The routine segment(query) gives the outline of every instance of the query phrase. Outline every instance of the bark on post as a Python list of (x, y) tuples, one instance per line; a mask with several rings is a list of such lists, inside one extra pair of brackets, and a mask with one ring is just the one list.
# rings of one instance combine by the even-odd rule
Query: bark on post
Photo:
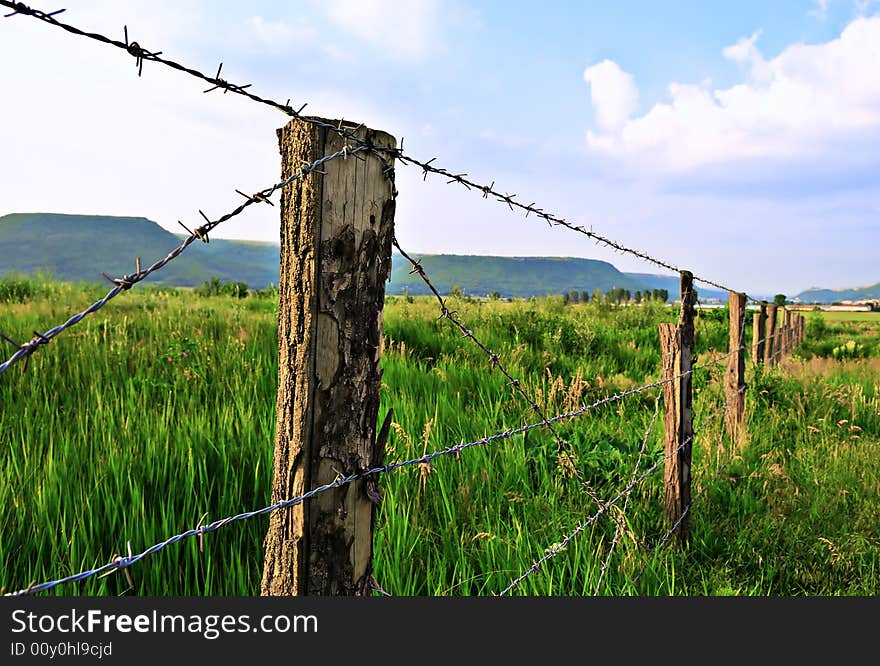
[(767, 304), (767, 315), (764, 332), (764, 363), (769, 366), (775, 365), (775, 351), (777, 344), (776, 328), (777, 306), (773, 304)]
[[(385, 284), (390, 274), (394, 213), (393, 187), (377, 155), (361, 153), (327, 162), (317, 170), (287, 186), (281, 196), (281, 257), (279, 287), (279, 366), (272, 502), (277, 503), (371, 466), (383, 459), (382, 443), (377, 444), (376, 430), (381, 378), (379, 355)], [(377, 491), (373, 481), (360, 480), (317, 495), (303, 503), (271, 513), (265, 544), (265, 558), (261, 589), (263, 595), (367, 595), (371, 592), (373, 532)], [(346, 143), (337, 133), (295, 119), (277, 131), (284, 179), (324, 156), (342, 150)], [(357, 136), (375, 146), (395, 147), (395, 139), (387, 134), (361, 127)]]
[(745, 338), (746, 294), (730, 291), (729, 296), (729, 354), (727, 368), (725, 376), (725, 397), (728, 407), (725, 413), (725, 423), (728, 434), (734, 444), (738, 441), (744, 420), (745, 410)]
[(678, 525), (676, 537), (680, 544), (688, 541), (690, 530), (691, 476), (692, 443), (693, 437), (692, 377), (694, 333), (694, 313), (695, 293), (693, 289), (693, 275), (687, 271), (681, 271), (681, 311), (679, 324), (659, 324), (659, 332), (661, 345), (664, 386), (665, 440), (665, 467), (664, 474), (665, 496), (665, 513), (671, 527)]
[(755, 365), (764, 361), (765, 338), (764, 340), (767, 312), (767, 303), (761, 302), (759, 311), (753, 314), (753, 335), (752, 358)]

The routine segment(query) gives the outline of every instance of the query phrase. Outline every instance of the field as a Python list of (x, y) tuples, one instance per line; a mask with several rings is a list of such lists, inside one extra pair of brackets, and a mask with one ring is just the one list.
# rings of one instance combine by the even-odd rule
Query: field
[[(198, 524), (269, 505), (277, 372), (274, 298), (269, 294), (244, 299), (137, 287), (38, 350), (23, 373), (21, 364), (0, 375), (0, 583), (8, 592), (104, 564), (130, 547), (135, 553)], [(662, 471), (638, 485), (629, 500), (626, 521), (630, 531), (615, 547), (602, 574), (614, 535), (614, 523), (602, 517), (514, 590), (514, 594), (549, 595), (876, 595), (880, 590), (880, 330), (878, 321), (837, 321), (808, 312), (807, 340), (783, 366), (771, 369), (747, 367), (748, 440), (735, 450), (723, 435), (719, 413), (721, 364), (696, 372), (693, 534), (689, 547), (654, 549), (668, 532), (662, 511)], [(498, 593), (596, 510), (573, 477), (559, 467), (552, 435), (539, 430), (385, 475), (375, 549), (375, 579), (391, 595), (482, 595)], [(450, 304), (548, 413), (556, 414), (659, 378), (658, 322), (674, 321), (678, 313), (662, 304), (625, 308), (544, 298), (511, 302), (453, 299)], [(438, 316), (436, 301), (388, 297), (384, 325), (382, 418), (394, 409), (387, 460), (407, 458), (540, 420), (489, 365), (484, 354)], [(259, 592), (266, 517), (237, 522), (207, 536), (170, 545), (133, 566), (128, 572), (55, 587), (48, 595), (251, 595)], [(604, 498), (613, 497), (630, 481), (643, 439), (648, 444), (641, 470), (662, 459), (662, 412), (649, 430), (658, 400), (654, 388), (557, 424), (560, 434), (575, 448), (579, 469)], [(0, 332), (19, 339), (53, 326), (105, 293), (103, 287), (25, 281), (0, 288)], [(727, 346), (726, 310), (702, 311), (697, 320), (698, 364)]]
[(820, 313), (824, 320), (831, 322), (865, 322), (876, 323), (880, 322), (880, 312), (852, 312), (829, 311)]

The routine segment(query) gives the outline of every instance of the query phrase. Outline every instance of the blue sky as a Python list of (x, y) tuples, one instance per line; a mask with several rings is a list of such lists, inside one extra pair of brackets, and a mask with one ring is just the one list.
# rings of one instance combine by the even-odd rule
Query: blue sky
[[(269, 1), (73, 0), (59, 5), (33, 0), (39, 9), (68, 8), (58, 19), (121, 39), (123, 24), (141, 45), (211, 74), (222, 60), (224, 77), (267, 97), (302, 105), (315, 115), (354, 120), (405, 138), (406, 152), (511, 192), (561, 217), (728, 286), (756, 293), (795, 293), (810, 286), (845, 287), (880, 282), (880, 53), (880, 3), (869, 0), (729, 2), (471, 2), (467, 0), (333, 0)], [(240, 202), (233, 190), (254, 191), (278, 181), (279, 169), (275, 131), (285, 116), (227, 93), (203, 94), (199, 81), (154, 63), (146, 63), (140, 80), (130, 55), (21, 16), (0, 20), (0, 147), (0, 213), (36, 211), (146, 216), (177, 232), (177, 220), (198, 224), (198, 208), (216, 218)], [(578, 257), (606, 259), (625, 271), (656, 272), (651, 264), (601, 248), (579, 234), (512, 213), (501, 205), (409, 168), (398, 168), (397, 237), (408, 252)], [(277, 208), (257, 207), (217, 228), (215, 236), (278, 241)]]

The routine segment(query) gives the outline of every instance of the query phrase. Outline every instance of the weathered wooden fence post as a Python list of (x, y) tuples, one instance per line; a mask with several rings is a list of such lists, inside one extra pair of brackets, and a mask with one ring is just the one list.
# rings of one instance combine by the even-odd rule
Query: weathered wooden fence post
[(779, 319), (779, 324), (778, 328), (779, 336), (779, 343), (776, 354), (776, 364), (781, 363), (788, 356), (789, 348), (789, 327), (790, 313), (786, 308), (782, 307), (780, 313), (778, 313)]
[[(381, 379), (379, 355), (385, 283), (390, 273), (394, 214), (393, 186), (376, 154), (359, 154), (331, 160), (315, 171), (284, 188), (281, 199), (281, 250), (279, 288), (279, 368), (272, 500), (274, 504), (368, 467), (383, 459), (376, 435)], [(367, 595), (371, 591), (374, 508), (364, 479), (324, 492), (303, 503), (272, 512), (265, 542), (265, 557), (261, 588), (262, 595)], [(288, 178), (306, 165), (345, 148), (344, 139), (332, 131), (297, 119), (278, 130), (283, 178)], [(361, 127), (357, 136), (377, 147), (395, 147), (395, 139), (387, 134)]]
[(777, 306), (774, 304), (767, 304), (767, 314), (764, 333), (764, 361), (765, 365), (771, 366), (775, 364), (775, 351), (777, 344), (776, 330)]
[(746, 348), (745, 336), (746, 294), (730, 291), (729, 296), (729, 354), (727, 368), (725, 376), (725, 398), (728, 406), (725, 412), (725, 423), (728, 434), (734, 444), (738, 441), (745, 414), (745, 366)]
[(752, 360), (755, 365), (764, 361), (764, 357), (765, 339), (764, 339), (767, 314), (767, 303), (763, 301), (760, 305), (759, 311), (753, 314), (753, 333)]
[(677, 540), (682, 543), (688, 540), (690, 531), (691, 469), (693, 434), (692, 377), (694, 334), (694, 310), (695, 296), (692, 272), (681, 271), (681, 311), (679, 324), (660, 324), (661, 359), (664, 383), (665, 443), (665, 468), (664, 473), (665, 495), (665, 513), (672, 526), (678, 525)]

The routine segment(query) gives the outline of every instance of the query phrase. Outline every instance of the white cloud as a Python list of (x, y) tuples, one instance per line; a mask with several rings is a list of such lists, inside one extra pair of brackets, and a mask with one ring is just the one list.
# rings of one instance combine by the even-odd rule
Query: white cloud
[(333, 23), (365, 42), (399, 59), (421, 59), (441, 46), (438, 35), (441, 21), (439, 0), (408, 0), (404, 3), (391, 0), (321, 0), (319, 7)]
[(727, 59), (742, 66), (747, 66), (750, 70), (751, 75), (757, 79), (767, 79), (770, 74), (763, 56), (757, 46), (757, 42), (761, 34), (761, 30), (757, 30), (749, 37), (743, 37), (734, 44), (723, 49), (722, 54)]
[(591, 86), (591, 100), (596, 113), (596, 121), (600, 128), (609, 131), (615, 131), (621, 129), (635, 109), (638, 101), (638, 90), (632, 76), (620, 68), (615, 62), (606, 59), (599, 63), (586, 68), (583, 75), (586, 82)]
[[(595, 83), (593, 94), (600, 132), (588, 131), (587, 146), (614, 157), (650, 165), (661, 172), (683, 171), (706, 165), (758, 158), (785, 159), (823, 156), (858, 146), (857, 139), (868, 133), (880, 134), (880, 55), (880, 16), (856, 19), (848, 25), (837, 39), (816, 45), (792, 44), (770, 61), (765, 59), (757, 46), (758, 32), (723, 50), (724, 57), (747, 67), (745, 81), (722, 90), (690, 84), (670, 83), (668, 102), (657, 103), (644, 115), (619, 123), (630, 102), (616, 102), (613, 92), (596, 98)], [(600, 63), (617, 80), (624, 80), (616, 65)]]

